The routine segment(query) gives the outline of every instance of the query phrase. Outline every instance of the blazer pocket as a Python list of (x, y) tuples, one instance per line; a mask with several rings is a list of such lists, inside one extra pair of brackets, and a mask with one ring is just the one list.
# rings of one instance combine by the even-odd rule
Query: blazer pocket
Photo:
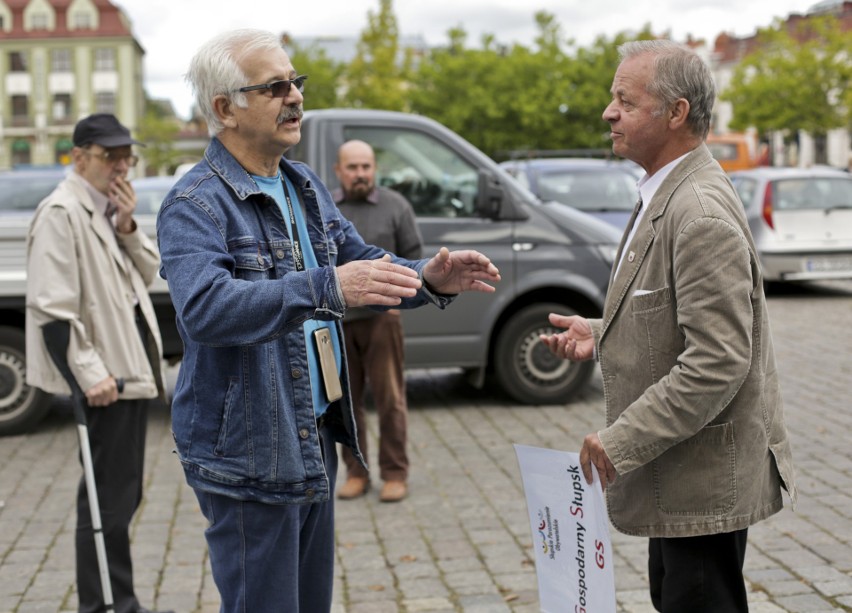
[(736, 456), (733, 424), (729, 422), (704, 428), (691, 438), (676, 445), (653, 461), (654, 490), (657, 507), (664, 513), (672, 515), (723, 515), (730, 512), (737, 500), (736, 473)]
[(635, 346), (642, 349), (638, 359), (647, 363), (652, 380), (656, 381), (667, 374), (675, 365), (678, 357), (682, 351), (684, 342), (678, 326), (677, 317), (670, 287), (664, 287), (642, 294), (634, 294), (630, 299), (630, 306), (635, 324), (636, 336), (634, 340)]
[(634, 314), (642, 313), (670, 307), (672, 302), (671, 295), (671, 291), (669, 287), (664, 287), (652, 291), (648, 291), (644, 293), (634, 293), (630, 299), (631, 308)]

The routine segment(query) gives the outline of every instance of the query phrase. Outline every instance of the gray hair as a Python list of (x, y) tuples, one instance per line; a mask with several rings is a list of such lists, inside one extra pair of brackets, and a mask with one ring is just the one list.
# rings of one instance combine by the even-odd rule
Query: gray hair
[(192, 88), (199, 111), (207, 123), (210, 136), (215, 136), (225, 128), (217, 117), (213, 107), (213, 100), (216, 96), (225, 95), (237, 106), (243, 108), (247, 107), (247, 96), (236, 90), (247, 85), (248, 77), (239, 64), (239, 60), (247, 54), (259, 50), (276, 50), (282, 48), (281, 40), (273, 33), (255, 29), (239, 29), (220, 34), (203, 44), (193, 58), (185, 78)]
[(659, 114), (671, 107), (680, 97), (686, 99), (690, 106), (687, 121), (693, 133), (703, 139), (709, 133), (716, 94), (716, 86), (708, 66), (695, 52), (688, 48), (668, 40), (643, 40), (624, 43), (618, 49), (621, 60), (645, 54), (654, 54), (654, 74), (650, 83), (646, 84), (646, 91), (660, 101)]

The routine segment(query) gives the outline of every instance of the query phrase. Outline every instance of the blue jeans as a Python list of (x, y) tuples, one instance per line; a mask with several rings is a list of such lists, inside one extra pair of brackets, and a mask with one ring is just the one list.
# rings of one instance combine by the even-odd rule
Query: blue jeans
[(334, 503), (333, 490), (337, 472), (337, 457), (334, 442), (326, 431), (320, 431), (326, 471), (332, 491), (328, 502), (299, 505), (277, 505), (239, 500), (211, 493), (195, 490), (202, 512), (210, 524), (205, 532), (214, 580), (220, 593), (222, 613), (281, 613), (320, 613), (330, 611), (332, 600), (334, 554)]

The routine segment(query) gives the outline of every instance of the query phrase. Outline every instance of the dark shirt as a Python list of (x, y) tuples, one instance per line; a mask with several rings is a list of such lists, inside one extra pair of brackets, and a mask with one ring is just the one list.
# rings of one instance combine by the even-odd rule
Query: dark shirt
[[(422, 257), (423, 244), (412, 206), (403, 196), (387, 188), (377, 187), (363, 200), (347, 200), (342, 189), (338, 188), (332, 192), (333, 199), (344, 216), (355, 225), (356, 229), (366, 243), (374, 245), (407, 259), (417, 260)], [(362, 308), (347, 309), (346, 320), (350, 321), (372, 315), (375, 312)]]

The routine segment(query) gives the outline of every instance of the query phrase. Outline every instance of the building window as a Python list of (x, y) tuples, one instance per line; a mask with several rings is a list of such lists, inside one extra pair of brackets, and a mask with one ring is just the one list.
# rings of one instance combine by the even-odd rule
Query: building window
[(30, 24), (31, 30), (48, 30), (48, 15), (44, 13), (33, 13), (30, 18)]
[(115, 113), (116, 104), (114, 92), (100, 92), (95, 95), (95, 112), (102, 113)]
[(72, 29), (93, 29), (93, 22), (92, 17), (90, 13), (78, 12), (73, 15), (72, 20)]
[(29, 104), (28, 96), (24, 95), (11, 95), (12, 119), (12, 124), (18, 126), (27, 125), (29, 121)]
[(27, 72), (27, 57), (24, 52), (14, 51), (9, 53), (10, 72)]
[(13, 142), (11, 147), (12, 151), (12, 167), (20, 165), (29, 165), (31, 161), (30, 148), (29, 142), (25, 140), (17, 140)]
[(71, 94), (55, 94), (53, 101), (52, 112), (54, 121), (61, 123), (70, 121), (71, 117)]
[(115, 50), (112, 48), (99, 48), (95, 50), (95, 72), (108, 72), (115, 71)]
[(56, 49), (51, 52), (51, 72), (56, 73), (67, 73), (72, 71), (71, 51), (68, 49)]

